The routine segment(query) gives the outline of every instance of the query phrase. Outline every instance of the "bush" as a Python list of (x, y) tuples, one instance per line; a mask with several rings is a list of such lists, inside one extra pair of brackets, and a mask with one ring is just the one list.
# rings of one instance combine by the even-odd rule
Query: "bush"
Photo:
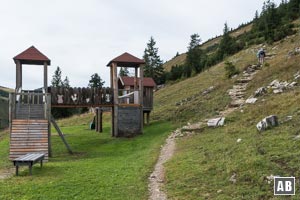
[(232, 62), (226, 61), (225, 64), (226, 78), (230, 78), (235, 75), (240, 73), (239, 72), (239, 71)]

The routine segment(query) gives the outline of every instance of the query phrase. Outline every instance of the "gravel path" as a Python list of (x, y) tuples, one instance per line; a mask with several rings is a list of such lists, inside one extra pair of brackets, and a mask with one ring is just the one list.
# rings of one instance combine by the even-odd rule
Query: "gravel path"
[(148, 189), (149, 187), (150, 196), (149, 200), (165, 200), (167, 199), (167, 195), (161, 189), (165, 180), (165, 178), (164, 163), (168, 161), (173, 155), (175, 150), (175, 139), (177, 135), (181, 133), (179, 129), (170, 134), (170, 135), (166, 140), (166, 142), (163, 146), (161, 150), (160, 155), (153, 171), (149, 178), (149, 182)]

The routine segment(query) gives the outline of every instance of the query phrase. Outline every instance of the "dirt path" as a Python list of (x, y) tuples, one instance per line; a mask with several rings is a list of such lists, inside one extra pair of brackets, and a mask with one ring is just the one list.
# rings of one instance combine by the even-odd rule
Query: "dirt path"
[(10, 178), (14, 174), (15, 170), (14, 168), (10, 168), (6, 169), (0, 170), (0, 181), (6, 179), (6, 178)]
[(161, 189), (163, 185), (165, 178), (164, 167), (164, 163), (168, 161), (173, 155), (175, 151), (175, 138), (180, 134), (180, 130), (175, 130), (177, 131), (172, 132), (166, 140), (166, 142), (163, 146), (160, 153), (158, 160), (152, 173), (149, 178), (149, 182), (148, 189), (149, 187), (150, 196), (149, 200), (166, 200), (167, 196)]

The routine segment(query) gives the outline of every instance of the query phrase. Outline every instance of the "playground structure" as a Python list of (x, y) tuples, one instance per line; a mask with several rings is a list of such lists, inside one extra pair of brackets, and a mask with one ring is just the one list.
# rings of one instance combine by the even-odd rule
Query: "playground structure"
[[(48, 87), (48, 67), (51, 63), (50, 59), (33, 46), (13, 58), (16, 65), (16, 87), (14, 93), (10, 93), (9, 100), (10, 147), (10, 160), (29, 153), (44, 153), (46, 162), (51, 155), (51, 123), (52, 123), (64, 142), (70, 153), (72, 153), (71, 149), (51, 114), (51, 107), (92, 107), (96, 108), (96, 130), (102, 132), (102, 107), (110, 107), (112, 114), (112, 136), (117, 137), (132, 137), (143, 132), (143, 118), (144, 112), (151, 112), (152, 106), (143, 108), (143, 101), (145, 101), (143, 89), (143, 67), (144, 61), (128, 53), (125, 53), (111, 60), (107, 65), (110, 69), (111, 88), (64, 88)], [(22, 89), (22, 71), (23, 65), (42, 65), (44, 69), (44, 74), (43, 87), (37, 90), (31, 91)], [(117, 72), (117, 67), (129, 67), (134, 68), (135, 74), (131, 88), (123, 88), (119, 90), (119, 86)], [(146, 100), (152, 103), (153, 100)]]

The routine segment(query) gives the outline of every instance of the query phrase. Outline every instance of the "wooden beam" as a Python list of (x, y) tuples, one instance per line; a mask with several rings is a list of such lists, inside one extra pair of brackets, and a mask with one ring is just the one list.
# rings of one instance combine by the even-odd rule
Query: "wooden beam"
[(47, 63), (45, 60), (44, 65), (44, 86), (45, 92), (47, 92), (48, 84), (48, 72), (47, 67)]
[(45, 119), (49, 120), (48, 121), (48, 156), (51, 157), (52, 157), (52, 150), (51, 133), (51, 115), (52, 117), (51, 112), (51, 95), (47, 93), (46, 94), (45, 96), (46, 106)]
[(21, 65), (20, 61), (17, 60), (16, 63), (16, 89), (17, 89), (21, 88), (22, 84), (21, 86)]
[(113, 62), (111, 65), (113, 78), (113, 93), (114, 99), (113, 104), (114, 102), (113, 117), (113, 136), (117, 137), (118, 135), (118, 102), (119, 104), (118, 95), (118, 86), (117, 69), (117, 64)]
[(140, 65), (140, 70), (139, 75), (140, 73), (139, 84), (139, 101), (141, 108), (140, 112), (142, 113), (140, 114), (141, 120), (141, 132), (143, 132), (143, 124), (144, 126), (143, 119), (143, 93), (144, 85), (143, 81), (144, 75), (144, 68), (143, 70), (144, 66), (142, 65)]
[(71, 154), (73, 154), (73, 153), (69, 145), (65, 139), (63, 134), (56, 122), (54, 118), (53, 117), (52, 115), (51, 117), (51, 121), (54, 127), (58, 133), (66, 147), (67, 147), (68, 152)]

